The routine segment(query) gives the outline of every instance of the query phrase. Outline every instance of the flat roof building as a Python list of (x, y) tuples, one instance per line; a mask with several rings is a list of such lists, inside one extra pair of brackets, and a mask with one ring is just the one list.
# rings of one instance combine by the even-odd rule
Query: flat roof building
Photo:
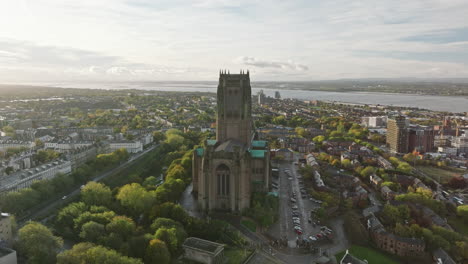
[(224, 245), (206, 240), (194, 237), (188, 237), (184, 242), (182, 246), (184, 250), (184, 257), (189, 260), (207, 264), (218, 264), (223, 263), (224, 255)]

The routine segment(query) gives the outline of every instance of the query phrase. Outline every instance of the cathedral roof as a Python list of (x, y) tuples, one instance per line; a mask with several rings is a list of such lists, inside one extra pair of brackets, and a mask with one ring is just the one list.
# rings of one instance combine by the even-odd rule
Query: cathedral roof
[(265, 156), (266, 151), (264, 150), (254, 150), (250, 149), (249, 152), (252, 158), (264, 158)]
[(252, 147), (255, 148), (265, 148), (267, 143), (267, 141), (254, 140), (253, 142), (252, 140)]
[(202, 148), (198, 148), (196, 149), (195, 150), (195, 151), (198, 157), (199, 155), (200, 157), (203, 156), (204, 152), (204, 149)]
[(217, 151), (234, 152), (236, 147), (240, 149), (238, 150), (243, 150), (245, 149), (245, 145), (241, 142), (235, 139), (229, 139), (225, 141), (215, 148), (216, 153)]

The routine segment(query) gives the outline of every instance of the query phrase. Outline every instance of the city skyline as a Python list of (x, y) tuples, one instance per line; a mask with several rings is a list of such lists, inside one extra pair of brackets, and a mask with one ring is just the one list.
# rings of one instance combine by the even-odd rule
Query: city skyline
[(459, 0), (445, 1), (380, 1), (378, 5), (370, 1), (351, 2), (345, 1), (295, 1), (286, 3), (279, 1), (217, 1), (207, 0), (185, 1), (85, 1), (79, 2), (46, 0), (6, 2), (0, 4), (0, 22), (3, 26), (0, 32), (0, 77), (4, 82), (81, 81), (213, 80), (219, 69), (248, 69), (256, 76), (256, 80), (297, 81), (355, 78), (460, 78), (468, 75), (468, 22), (464, 16), (468, 11), (468, 2)]

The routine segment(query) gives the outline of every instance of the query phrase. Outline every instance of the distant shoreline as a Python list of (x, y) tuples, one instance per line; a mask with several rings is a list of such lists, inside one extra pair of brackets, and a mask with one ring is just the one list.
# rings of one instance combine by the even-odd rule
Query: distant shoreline
[[(405, 95), (447, 96), (462, 96), (468, 98), (468, 83), (432, 82), (413, 82), (368, 81), (327, 81), (321, 82), (317, 81), (309, 82), (260, 82), (251, 82), (252, 88), (263, 89), (309, 91), (326, 92), (349, 93), (371, 93)], [(40, 83), (12, 83), (0, 84), (0, 91), (4, 86), (58, 88), (92, 89), (117, 90), (149, 90), (149, 87), (154, 86), (156, 91), (161, 87), (166, 89), (173, 88), (176, 90), (182, 87), (194, 89), (201, 88), (216, 88), (218, 82), (208, 81), (156, 81), (146, 82), (143, 81), (139, 82), (62, 82)]]
[[(278, 83), (252, 83), (252, 94), (254, 95), (262, 89), (267, 96), (274, 97), (275, 92), (279, 91), (282, 97), (303, 100), (314, 100), (334, 102), (351, 103), (400, 107), (425, 109), (433, 111), (456, 113), (461, 113), (468, 112), (468, 96), (462, 95), (455, 96), (447, 95), (421, 94), (374, 91), (361, 91), (357, 90), (341, 91), (305, 89), (301, 89), (301, 87), (271, 87)], [(93, 93), (100, 96), (105, 96), (104, 91), (113, 91), (117, 93), (125, 93), (133, 91), (152, 93), (161, 92), (208, 93), (212, 94), (216, 93), (216, 83), (212, 82), (153, 82), (149, 83), (145, 83), (82, 83), (68, 84), (64, 85), (63, 83), (45, 84), (39, 86), (27, 85), (0, 85), (0, 98), (10, 99), (19, 98), (40, 98), (46, 96), (63, 95), (67, 95), (67, 89), (88, 91), (83, 93)], [(61, 92), (53, 92), (52, 89), (59, 89)]]

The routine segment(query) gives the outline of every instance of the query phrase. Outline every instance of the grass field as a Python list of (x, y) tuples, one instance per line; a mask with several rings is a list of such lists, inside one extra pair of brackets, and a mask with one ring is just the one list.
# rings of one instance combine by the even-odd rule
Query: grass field
[(252, 232), (256, 232), (256, 226), (255, 222), (246, 219), (241, 221), (241, 224)]
[(228, 248), (224, 250), (224, 258), (228, 261), (224, 263), (231, 264), (236, 264), (243, 263), (246, 258), (252, 253), (252, 251), (240, 249), (238, 248)]
[[(398, 264), (399, 262), (387, 254), (368, 247), (364, 247), (355, 245), (352, 245), (350, 249), (349, 249), (351, 254), (356, 257), (362, 260), (367, 260), (369, 264)], [(341, 260), (344, 255), (346, 251), (344, 251), (335, 255), (336, 258), (338, 262)]]
[(448, 223), (457, 231), (462, 234), (466, 236), (468, 236), (468, 224), (465, 224), (462, 219), (456, 216), (452, 216), (448, 218)]
[(436, 181), (441, 182), (439, 183), (444, 184), (448, 182), (452, 177), (459, 176), (461, 175), (461, 172), (459, 172), (455, 169), (445, 169), (429, 166), (417, 166), (417, 169), (421, 170), (423, 172)]

